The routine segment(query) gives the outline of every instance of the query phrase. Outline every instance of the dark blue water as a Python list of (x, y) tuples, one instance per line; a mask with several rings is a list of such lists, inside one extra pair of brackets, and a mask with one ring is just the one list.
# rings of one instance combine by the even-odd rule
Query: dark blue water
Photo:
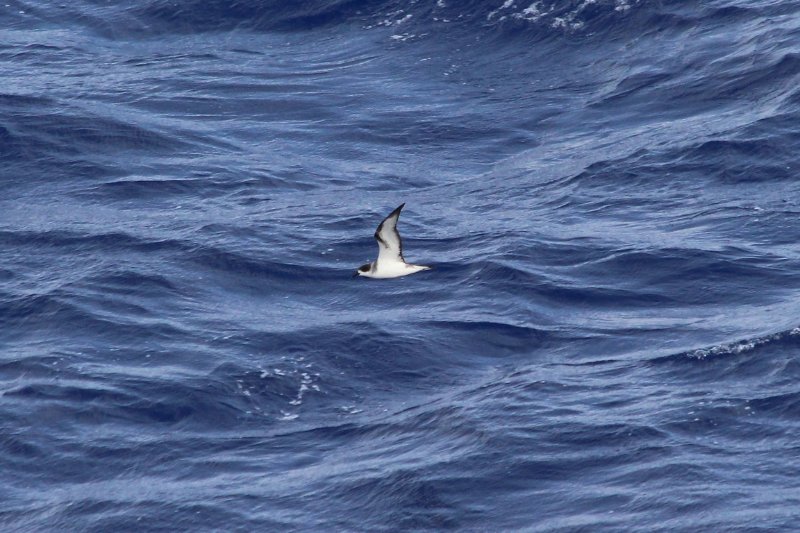
[[(466, 1), (320, 0), (293, 2), (155, 0), (131, 2), (7, 0), (0, 5), (0, 528), (4, 531), (792, 531), (800, 516), (800, 4), (768, 0), (657, 1), (617, 0)], [(402, 202), (406, 258), (437, 269), (397, 280), (352, 279), (353, 270), (378, 253), (372, 234), (380, 220)]]

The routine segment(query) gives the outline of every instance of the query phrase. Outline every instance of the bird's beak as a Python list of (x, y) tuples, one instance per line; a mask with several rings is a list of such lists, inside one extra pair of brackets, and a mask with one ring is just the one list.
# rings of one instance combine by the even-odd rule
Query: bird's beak
[(352, 277), (355, 278), (359, 276), (359, 272), (357, 271), (356, 270)]

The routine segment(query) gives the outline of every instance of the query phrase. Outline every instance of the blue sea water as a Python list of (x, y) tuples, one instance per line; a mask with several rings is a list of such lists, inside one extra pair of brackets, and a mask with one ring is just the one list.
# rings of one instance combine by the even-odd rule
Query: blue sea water
[[(800, 3), (774, 0), (512, 0), (104, 1), (0, 1), (0, 530), (5, 531), (794, 531), (800, 519)], [(373, 231), (382, 218), (405, 201), (400, 223), (407, 259), (436, 269), (396, 280), (352, 279), (353, 270), (377, 255)]]

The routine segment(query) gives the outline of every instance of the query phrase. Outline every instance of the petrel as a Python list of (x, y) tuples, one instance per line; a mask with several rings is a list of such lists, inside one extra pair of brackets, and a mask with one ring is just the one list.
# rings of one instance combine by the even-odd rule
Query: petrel
[(403, 203), (393, 211), (380, 223), (374, 235), (379, 247), (379, 254), (376, 261), (360, 266), (353, 276), (362, 276), (370, 278), (394, 278), (404, 276), (425, 270), (429, 270), (431, 266), (426, 266), (410, 264), (405, 261), (402, 254), (402, 243), (400, 235), (396, 227), (401, 211), (405, 204)]

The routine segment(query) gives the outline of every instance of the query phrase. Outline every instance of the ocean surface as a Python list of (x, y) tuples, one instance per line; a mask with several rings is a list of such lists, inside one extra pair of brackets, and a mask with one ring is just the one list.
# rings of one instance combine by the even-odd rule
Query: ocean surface
[[(0, 531), (347, 531), (736, 532), (797, 531), (800, 523), (800, 3), (781, 0), (307, 0), (303, 2), (214, 0), (6, 0), (0, 3)], [(353, 279), (355, 269), (378, 254), (373, 230), (392, 209), (406, 202), (400, 224), (407, 259), (436, 269), (394, 280)]]

